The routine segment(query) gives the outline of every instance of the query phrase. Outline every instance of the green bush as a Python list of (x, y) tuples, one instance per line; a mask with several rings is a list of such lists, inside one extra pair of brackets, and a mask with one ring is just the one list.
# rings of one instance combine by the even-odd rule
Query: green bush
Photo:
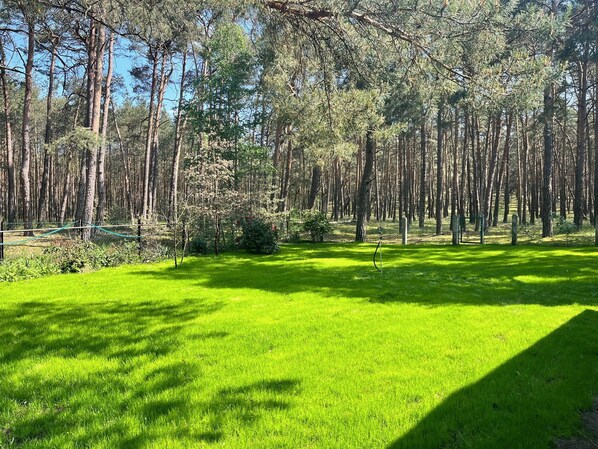
[(144, 248), (141, 257), (139, 254), (137, 241), (132, 241), (101, 246), (90, 242), (78, 241), (69, 241), (59, 246), (53, 246), (46, 249), (41, 255), (34, 257), (20, 257), (6, 260), (0, 264), (0, 281), (15, 281), (62, 273), (75, 273), (107, 267), (113, 267), (126, 264), (153, 261), (167, 257), (165, 246), (155, 245)]
[(190, 241), (189, 248), (189, 252), (193, 254), (207, 254), (209, 250), (208, 249), (208, 245), (205, 239), (201, 236), (196, 236)]
[(311, 236), (313, 242), (322, 242), (325, 235), (330, 233), (333, 229), (325, 214), (318, 211), (310, 211), (306, 213), (303, 226), (304, 231), (309, 232)]
[(250, 252), (261, 254), (271, 254), (278, 251), (278, 243), (277, 245), (278, 233), (276, 227), (259, 219), (248, 219), (243, 224), (243, 233), (239, 240), (239, 244), (240, 248), (245, 249)]
[(3, 261), (0, 265), (0, 282), (10, 282), (46, 276), (60, 273), (60, 269), (48, 256), (42, 256), (40, 257), (22, 257)]

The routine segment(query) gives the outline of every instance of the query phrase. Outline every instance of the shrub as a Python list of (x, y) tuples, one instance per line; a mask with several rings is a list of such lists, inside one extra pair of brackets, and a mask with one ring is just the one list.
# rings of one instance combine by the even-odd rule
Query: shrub
[(48, 256), (42, 256), (40, 257), (22, 257), (6, 260), (0, 263), (0, 281), (5, 282), (10, 282), (46, 276), (61, 273), (59, 268)]
[(207, 254), (208, 252), (208, 245), (205, 239), (201, 236), (196, 236), (190, 241), (189, 248), (189, 252), (193, 254)]
[(318, 211), (309, 211), (306, 215), (303, 226), (304, 231), (309, 232), (311, 236), (313, 242), (322, 242), (325, 235), (330, 233), (333, 229), (325, 214)]
[(567, 246), (569, 243), (569, 238), (571, 234), (578, 230), (574, 222), (568, 220), (561, 216), (559, 216), (556, 222), (556, 234), (566, 234), (566, 240)]
[(239, 241), (240, 248), (245, 249), (250, 252), (261, 254), (271, 254), (278, 251), (278, 243), (277, 245), (278, 233), (276, 227), (261, 220), (257, 219), (249, 219), (243, 223), (243, 233)]

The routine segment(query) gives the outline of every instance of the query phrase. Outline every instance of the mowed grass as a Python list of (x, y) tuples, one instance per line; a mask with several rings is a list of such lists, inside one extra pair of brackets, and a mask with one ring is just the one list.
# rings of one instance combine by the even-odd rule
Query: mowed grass
[(127, 267), (0, 285), (0, 447), (47, 448), (550, 448), (556, 438), (583, 433), (579, 411), (588, 408), (598, 391), (598, 250), (594, 248), (383, 246), (383, 275), (372, 268), (373, 245), (287, 245), (275, 256), (228, 255), (187, 259), (178, 270), (169, 263)]

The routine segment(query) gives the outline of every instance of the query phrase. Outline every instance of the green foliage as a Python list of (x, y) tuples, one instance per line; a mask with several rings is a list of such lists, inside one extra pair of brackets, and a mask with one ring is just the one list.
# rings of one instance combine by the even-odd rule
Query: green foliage
[(578, 230), (578, 229), (574, 222), (566, 219), (560, 215), (555, 222), (555, 226), (556, 234), (562, 234), (566, 235), (566, 244), (569, 245), (569, 239), (570, 235)]
[(277, 243), (278, 237), (278, 233), (276, 227), (259, 219), (249, 219), (243, 222), (243, 232), (239, 242), (239, 247), (253, 253), (262, 254), (271, 254), (277, 252), (279, 248)]
[(326, 216), (326, 215), (319, 211), (308, 211), (305, 215), (303, 226), (303, 230), (310, 233), (313, 242), (323, 242), (324, 236), (332, 232), (333, 228)]
[(197, 89), (198, 96), (188, 105), (187, 110), (197, 131), (225, 141), (234, 142), (239, 141), (243, 136), (247, 125), (241, 116), (241, 112), (248, 102), (252, 91), (248, 86), (254, 70), (254, 59), (248, 39), (240, 26), (230, 23), (220, 23), (216, 29), (214, 35), (207, 44), (203, 55), (209, 68), (209, 75), (199, 78)]
[(158, 244), (146, 245), (140, 256), (137, 242), (114, 243), (107, 245), (98, 245), (88, 241), (80, 241), (69, 241), (59, 246), (52, 246), (44, 250), (43, 254), (36, 256), (18, 257), (13, 259), (9, 259), (0, 264), (0, 281), (15, 281), (34, 278), (63, 273), (76, 273), (108, 267), (113, 267), (127, 264), (156, 261), (168, 257), (164, 246)]
[(41, 277), (60, 273), (60, 267), (53, 262), (49, 257), (20, 257), (18, 258), (6, 260), (0, 264), (0, 282), (10, 282)]
[(61, 273), (72, 273), (81, 272), (90, 269), (96, 269), (116, 266), (129, 263), (139, 262), (140, 258), (138, 254), (138, 244), (135, 242), (128, 242), (120, 244), (113, 244), (101, 246), (88, 241), (74, 241), (62, 246), (52, 247), (46, 250), (46, 253), (50, 258), (60, 269)]

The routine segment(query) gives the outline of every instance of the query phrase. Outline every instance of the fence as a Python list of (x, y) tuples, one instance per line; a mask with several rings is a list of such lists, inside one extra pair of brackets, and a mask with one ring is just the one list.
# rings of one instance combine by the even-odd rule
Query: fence
[(166, 234), (166, 225), (151, 223), (143, 223), (139, 218), (136, 224), (127, 223), (121, 224), (84, 224), (80, 222), (73, 222), (61, 225), (56, 223), (54, 227), (40, 227), (33, 229), (25, 229), (17, 224), (12, 224), (11, 228), (16, 225), (19, 229), (8, 229), (5, 220), (0, 220), (0, 261), (11, 255), (31, 254), (49, 247), (63, 244), (68, 241), (87, 239), (97, 244), (108, 244), (126, 240), (138, 242), (140, 253), (146, 246), (163, 243), (170, 238)]

